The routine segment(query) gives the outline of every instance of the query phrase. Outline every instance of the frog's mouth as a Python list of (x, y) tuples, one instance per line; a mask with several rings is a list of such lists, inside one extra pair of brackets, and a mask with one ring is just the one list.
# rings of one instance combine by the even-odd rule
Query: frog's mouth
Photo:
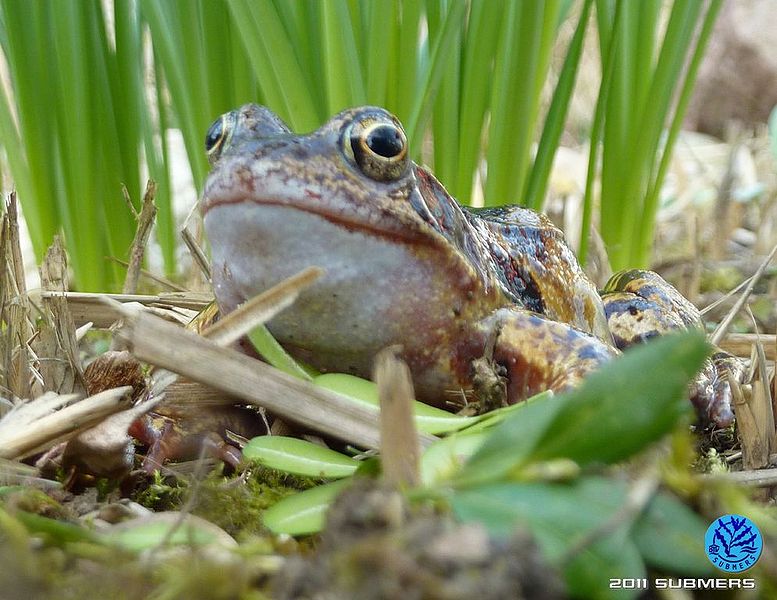
[(202, 200), (201, 211), (204, 219), (211, 210), (219, 207), (244, 203), (256, 206), (281, 207), (319, 217), (334, 225), (350, 232), (411, 244), (423, 244), (428, 245), (432, 241), (434, 236), (423, 235), (409, 223), (400, 223), (396, 220), (387, 218), (383, 215), (379, 215), (377, 219), (369, 220), (359, 219), (345, 213), (328, 210), (326, 204), (321, 202), (321, 195), (306, 189), (305, 193), (310, 201), (306, 202), (293, 198), (286, 198), (240, 194), (222, 196), (205, 194)]

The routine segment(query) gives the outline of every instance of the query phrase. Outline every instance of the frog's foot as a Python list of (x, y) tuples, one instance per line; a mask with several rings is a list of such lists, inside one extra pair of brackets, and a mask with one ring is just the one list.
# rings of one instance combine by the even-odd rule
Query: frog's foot
[[(609, 327), (618, 348), (623, 350), (635, 344), (643, 343), (652, 338), (672, 332), (693, 329), (704, 330), (699, 311), (673, 287), (657, 274), (650, 271), (631, 270), (615, 274), (607, 283), (602, 296)], [(705, 364), (689, 386), (689, 396), (702, 422), (722, 427), (729, 427), (734, 421), (731, 385), (743, 382), (744, 366), (739, 359), (723, 352), (716, 352)]]
[(716, 352), (706, 361), (704, 366), (691, 385), (690, 392), (690, 398), (703, 422), (710, 423), (722, 428), (730, 426), (734, 421), (732, 385), (738, 385), (744, 381), (745, 373), (744, 363), (739, 359), (725, 352)]
[(149, 414), (135, 421), (130, 429), (130, 434), (148, 447), (142, 467), (149, 474), (171, 460), (191, 460), (206, 456), (223, 462), (236, 468), (242, 457), (240, 449), (223, 440), (227, 429), (245, 437), (267, 434), (267, 430), (258, 415), (251, 410), (230, 406), (217, 408), (200, 407), (197, 416)]
[(545, 390), (560, 392), (578, 385), (584, 377), (618, 354), (617, 350), (602, 341), (567, 324), (551, 320), (530, 311), (514, 308), (502, 308), (480, 323), (482, 338), (485, 342), (484, 356), (491, 358), (495, 366), (507, 376), (507, 401), (511, 404), (524, 400)]

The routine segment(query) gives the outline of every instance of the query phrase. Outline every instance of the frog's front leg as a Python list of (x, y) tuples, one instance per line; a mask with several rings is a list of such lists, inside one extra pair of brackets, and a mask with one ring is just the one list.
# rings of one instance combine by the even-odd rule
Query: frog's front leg
[(477, 334), (473, 337), (480, 346), (480, 355), (488, 356), (495, 366), (506, 377), (506, 399), (509, 404), (517, 403), (545, 390), (560, 392), (576, 386), (589, 374), (618, 354), (617, 350), (592, 335), (583, 332), (568, 324), (551, 320), (539, 314), (521, 308), (502, 308), (476, 324)]

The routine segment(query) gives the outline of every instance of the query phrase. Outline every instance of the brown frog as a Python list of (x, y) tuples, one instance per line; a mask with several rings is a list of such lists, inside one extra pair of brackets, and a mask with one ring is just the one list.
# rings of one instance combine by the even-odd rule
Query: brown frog
[[(560, 232), (545, 216), (517, 206), (478, 210), (459, 206), (432, 175), (409, 159), (406, 136), (398, 120), (382, 108), (366, 107), (345, 110), (310, 135), (296, 135), (269, 109), (251, 104), (223, 115), (208, 130), (206, 145), (213, 168), (206, 181), (201, 203), (206, 232), (211, 244), (213, 288), (221, 310), (227, 313), (249, 298), (312, 264), (325, 268), (325, 276), (268, 325), (274, 336), (296, 357), (321, 370), (369, 376), (374, 355), (385, 346), (401, 344), (420, 399), (440, 406), (463, 393), (474, 400), (479, 384), (476, 366), (486, 357), (495, 377), (504, 380), (505, 401), (514, 403), (544, 390), (564, 391), (617, 354), (616, 341), (622, 346), (634, 340), (624, 333), (623, 320), (657, 320), (669, 329), (697, 326), (698, 318), (685, 316), (693, 307), (662, 279), (658, 288), (667, 292), (642, 297), (615, 278), (605, 302), (583, 272)], [(725, 425), (732, 420), (726, 381), (710, 366), (692, 395), (702, 417)]]

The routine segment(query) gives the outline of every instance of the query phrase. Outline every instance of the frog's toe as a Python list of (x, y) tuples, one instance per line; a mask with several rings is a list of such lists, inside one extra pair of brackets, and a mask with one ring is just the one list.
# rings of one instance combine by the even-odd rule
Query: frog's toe
[(705, 364), (691, 385), (690, 396), (699, 416), (704, 423), (710, 423), (722, 428), (728, 427), (733, 424), (735, 417), (733, 406), (733, 398), (732, 385), (737, 385), (743, 382), (746, 370), (743, 361), (725, 352), (716, 352)]

